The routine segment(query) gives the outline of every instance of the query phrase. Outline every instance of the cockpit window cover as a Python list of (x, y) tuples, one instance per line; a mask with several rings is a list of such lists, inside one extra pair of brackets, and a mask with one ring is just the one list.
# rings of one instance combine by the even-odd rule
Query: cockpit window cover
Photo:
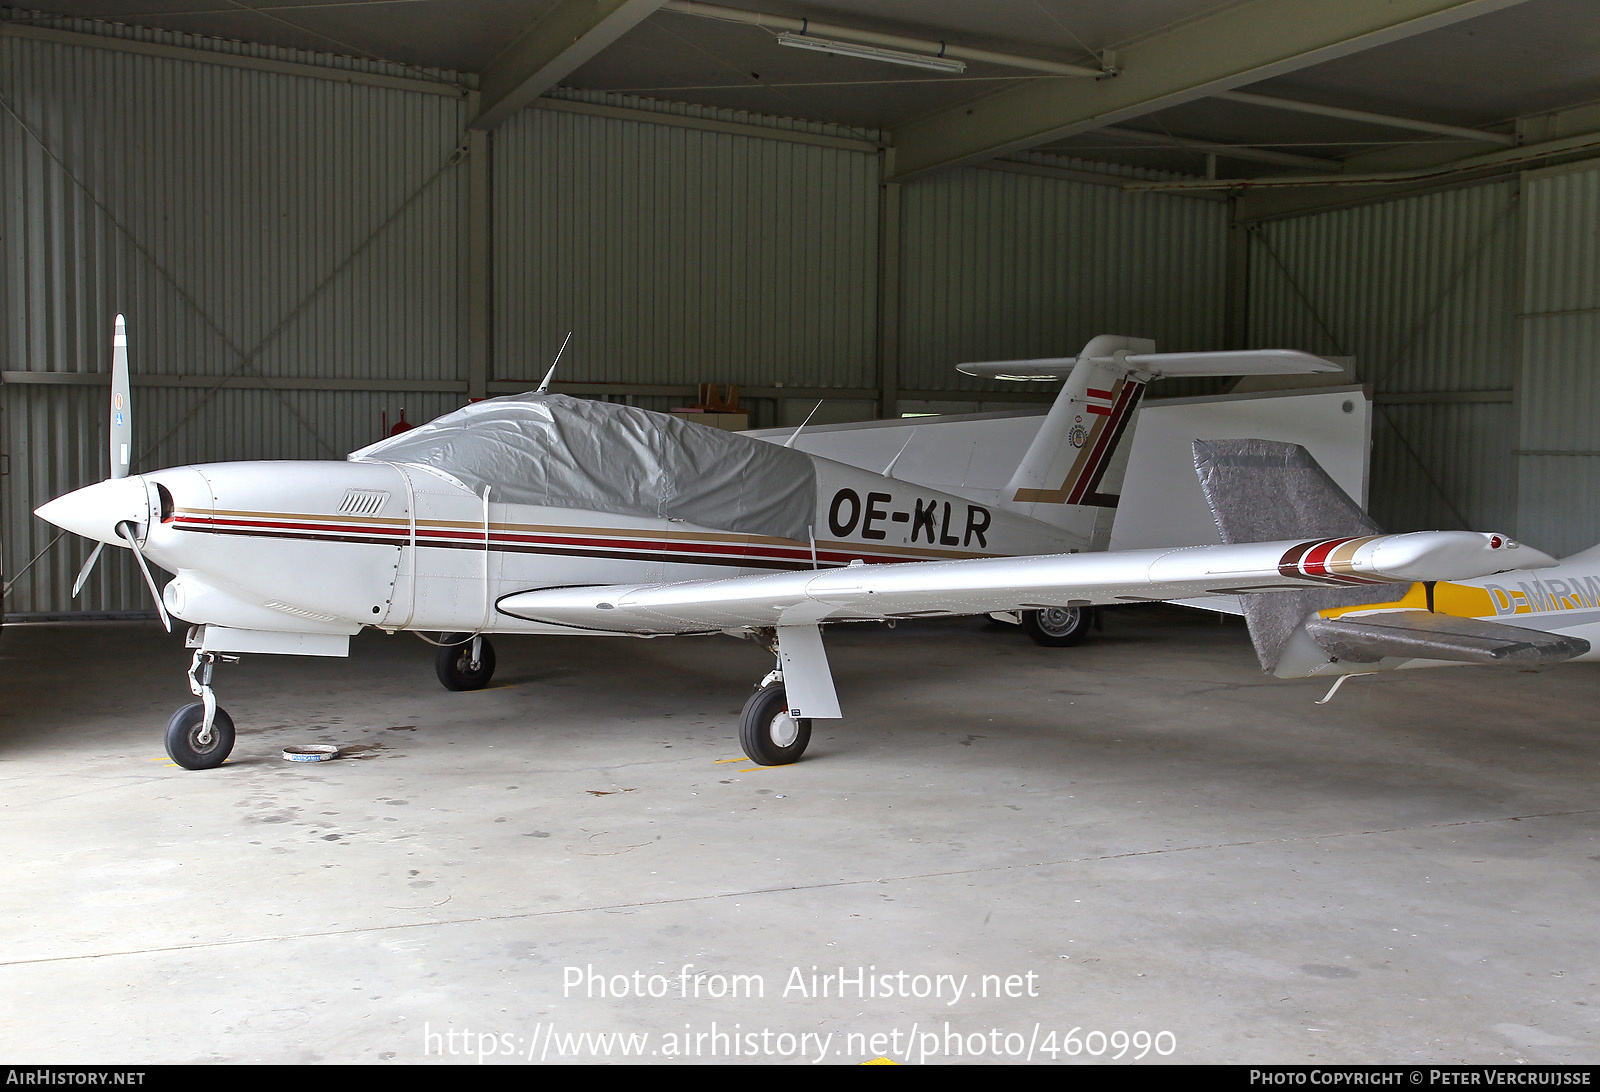
[(806, 541), (816, 508), (816, 482), (812, 459), (799, 451), (636, 408), (555, 394), (525, 394), (480, 401), (350, 454), (349, 460), (423, 465), (452, 476), (478, 495), (491, 486), (490, 501), (593, 510), (617, 514), (680, 519), (702, 527)]

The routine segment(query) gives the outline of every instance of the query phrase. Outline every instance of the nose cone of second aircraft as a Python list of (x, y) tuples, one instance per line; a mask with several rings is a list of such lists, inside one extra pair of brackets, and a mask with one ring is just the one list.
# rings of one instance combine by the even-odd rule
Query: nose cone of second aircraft
[(57, 526), (87, 538), (116, 545), (125, 545), (125, 540), (115, 531), (118, 523), (127, 522), (135, 524), (135, 531), (149, 520), (149, 500), (145, 482), (141, 477), (134, 476), (117, 479), (110, 479), (74, 491), (40, 506), (35, 512), (39, 517)]

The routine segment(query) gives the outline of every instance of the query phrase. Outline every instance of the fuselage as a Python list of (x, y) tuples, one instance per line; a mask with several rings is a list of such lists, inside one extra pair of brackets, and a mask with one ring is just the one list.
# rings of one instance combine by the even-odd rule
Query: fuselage
[(486, 498), (428, 467), (386, 462), (259, 462), (210, 464), (165, 469), (89, 488), (117, 487), (146, 558), (177, 575), (162, 596), (170, 613), (187, 622), (240, 629), (348, 635), (367, 625), (389, 630), (550, 632), (552, 628), (499, 613), (494, 606), (502, 596), (537, 589), (601, 584), (674, 582), (776, 570), (836, 567), (858, 560), (871, 564), (1068, 552), (1084, 545), (1065, 531), (1002, 510), (809, 455), (817, 476), (815, 509), (806, 541), (694, 525), (685, 520), (496, 501), (492, 486)]

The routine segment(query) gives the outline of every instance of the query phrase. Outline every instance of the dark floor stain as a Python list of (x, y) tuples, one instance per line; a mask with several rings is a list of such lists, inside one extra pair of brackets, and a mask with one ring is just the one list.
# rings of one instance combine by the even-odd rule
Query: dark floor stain
[(1304, 973), (1318, 977), (1327, 978), (1348, 978), (1357, 976), (1357, 972), (1348, 968), (1327, 965), (1310, 964), (1302, 965), (1301, 969)]

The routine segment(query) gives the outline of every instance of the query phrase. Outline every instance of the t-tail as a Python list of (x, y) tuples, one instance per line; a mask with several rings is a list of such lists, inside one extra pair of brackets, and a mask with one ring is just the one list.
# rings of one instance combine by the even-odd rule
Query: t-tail
[[(1415, 584), (1397, 599), (1394, 584), (1365, 586), (1348, 566), (1348, 558), (1381, 530), (1300, 445), (1251, 438), (1194, 442), (1195, 468), (1224, 543), (1302, 539), (1304, 544), (1286, 553), (1279, 568), (1285, 575), (1325, 581), (1327, 588), (1240, 596), (1246, 620), (1263, 671), (1285, 678), (1363, 674), (1405, 666), (1457, 663), (1539, 665), (1565, 661), (1589, 652), (1589, 643), (1581, 638), (1485, 620), (1473, 605), (1489, 597), (1477, 588), (1431, 581)], [(1555, 559), (1501, 535), (1455, 532), (1466, 538), (1488, 539), (1494, 549), (1504, 551), (1507, 570), (1556, 566)]]
[(1101, 484), (1147, 383), (1157, 378), (1329, 372), (1341, 370), (1336, 364), (1308, 354), (1287, 350), (1158, 353), (1152, 340), (1103, 334), (1092, 339), (1077, 357), (961, 364), (960, 372), (981, 377), (1038, 382), (1065, 379), (1065, 383), (1042, 426), (1002, 494), (1003, 502), (1024, 514), (1050, 522), (1059, 505), (1114, 507), (1117, 499), (1102, 491)]

